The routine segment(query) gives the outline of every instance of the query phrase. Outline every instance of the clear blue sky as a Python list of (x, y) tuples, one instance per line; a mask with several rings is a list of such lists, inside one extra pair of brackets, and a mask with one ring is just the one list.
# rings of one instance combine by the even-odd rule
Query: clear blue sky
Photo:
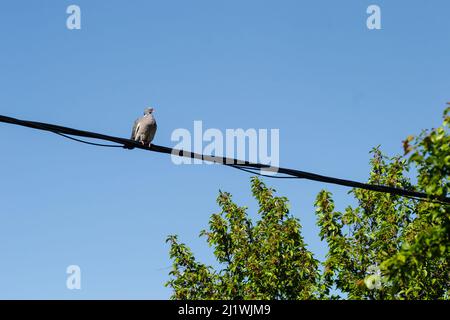
[[(401, 139), (424, 128), (437, 126), (450, 89), (450, 30), (448, 1), (260, 1), (99, 1), (7, 1), (0, 5), (0, 114), (26, 119), (48, 122), (125, 137), (129, 136), (132, 123), (148, 104), (154, 105), (159, 128), (154, 143), (173, 147), (170, 136), (175, 128), (192, 129), (194, 120), (202, 120), (205, 128), (280, 128), (280, 165), (333, 176), (364, 181), (368, 176), (369, 150), (380, 143), (387, 154), (401, 153)], [(231, 192), (238, 204), (250, 206), (251, 216), (255, 216), (255, 201), (251, 198), (248, 174), (225, 167), (201, 165), (175, 166), (168, 156), (138, 150), (130, 151), (86, 146), (51, 134), (0, 123), (0, 298), (49, 298), (72, 299), (110, 298), (163, 299), (170, 297), (170, 290), (164, 287), (171, 265), (165, 240), (168, 234), (178, 234), (202, 262), (213, 263), (212, 251), (198, 235), (207, 225), (210, 214), (220, 211), (215, 201), (219, 189)], [(300, 180), (265, 180), (291, 200), (292, 212), (304, 225), (303, 233), (310, 249), (322, 260), (326, 251), (319, 239), (313, 205), (316, 194), (324, 187), (333, 192), (339, 210), (351, 203), (347, 188)], [(366, 28), (366, 7), (374, 2), (382, 9), (382, 30), (370, 31)], [(82, 30), (69, 31), (66, 27), (66, 7), (71, 4), (80, 5), (82, 13)], [(66, 266), (78, 264), (82, 271), (82, 290), (66, 289)]]

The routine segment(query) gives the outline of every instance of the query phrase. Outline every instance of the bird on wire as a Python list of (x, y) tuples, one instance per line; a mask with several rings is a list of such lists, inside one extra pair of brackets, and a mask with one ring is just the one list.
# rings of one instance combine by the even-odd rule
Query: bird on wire
[(131, 139), (140, 143), (145, 146), (150, 146), (155, 136), (157, 129), (157, 124), (155, 119), (153, 115), (154, 108), (146, 108), (144, 111), (144, 115), (136, 120), (134, 123), (132, 131)]

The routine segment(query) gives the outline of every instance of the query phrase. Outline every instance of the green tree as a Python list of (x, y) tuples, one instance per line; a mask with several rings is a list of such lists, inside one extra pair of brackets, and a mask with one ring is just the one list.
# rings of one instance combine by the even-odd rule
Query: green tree
[[(315, 205), (321, 239), (327, 241), (328, 253), (321, 269), (302, 239), (300, 222), (289, 213), (288, 199), (274, 196), (274, 190), (266, 187), (258, 178), (252, 178), (252, 191), (259, 204), (260, 219), (254, 225), (247, 215), (245, 207), (239, 207), (231, 201), (231, 194), (221, 192), (217, 200), (223, 212), (211, 216), (208, 231), (202, 231), (221, 266), (220, 270), (198, 263), (189, 249), (174, 236), (167, 238), (171, 245), (170, 255), (174, 262), (171, 278), (166, 284), (174, 289), (173, 299), (301, 299), (332, 298), (367, 299), (448, 299), (450, 294), (450, 206), (432, 199), (448, 196), (450, 189), (449, 173), (450, 169), (450, 137), (448, 131), (450, 124), (450, 107), (444, 111), (444, 123), (438, 128), (423, 132), (416, 137), (409, 136), (403, 143), (404, 156), (386, 157), (378, 148), (372, 149), (371, 169), (369, 183), (425, 192), (430, 196), (429, 201), (358, 189), (354, 189), (350, 192), (357, 202), (356, 207), (349, 206), (342, 212), (336, 210), (331, 193), (324, 190), (318, 194)], [(408, 176), (410, 171), (417, 173), (417, 183), (413, 184)]]
[(174, 261), (173, 269), (170, 273), (173, 278), (166, 284), (174, 289), (173, 299), (309, 299), (314, 297), (318, 280), (318, 261), (314, 259), (312, 253), (308, 251), (301, 235), (301, 226), (299, 221), (290, 214), (287, 199), (274, 196), (274, 190), (266, 187), (258, 178), (252, 178), (252, 191), (259, 204), (260, 219), (254, 224), (246, 212), (247, 208), (238, 206), (233, 202), (229, 193), (220, 192), (217, 200), (222, 212), (212, 215), (209, 224), (209, 230), (200, 232), (214, 249), (214, 254), (221, 266), (220, 270), (215, 270), (196, 261), (191, 251), (174, 236), (167, 238), (171, 245), (170, 256)]

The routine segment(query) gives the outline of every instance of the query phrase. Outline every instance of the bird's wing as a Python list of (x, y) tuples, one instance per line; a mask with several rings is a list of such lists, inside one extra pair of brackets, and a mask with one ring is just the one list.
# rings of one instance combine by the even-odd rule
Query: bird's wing
[(157, 130), (157, 126), (156, 122), (150, 127), (149, 138), (149, 142), (150, 144), (153, 140)]
[(132, 131), (131, 140), (135, 140), (136, 136), (136, 133), (140, 119), (139, 118), (135, 120)]

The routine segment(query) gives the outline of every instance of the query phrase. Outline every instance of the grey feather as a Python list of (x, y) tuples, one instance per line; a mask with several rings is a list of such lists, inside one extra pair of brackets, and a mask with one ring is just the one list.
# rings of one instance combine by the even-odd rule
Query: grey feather
[(136, 134), (136, 130), (139, 120), (140, 119), (136, 119), (133, 126), (131, 137), (130, 139), (133, 140), (135, 140)]
[(152, 113), (154, 109), (145, 109), (144, 116), (136, 120), (133, 127), (131, 138), (133, 140), (141, 143), (146, 146), (150, 146), (150, 145), (154, 138), (156, 133), (157, 127), (156, 121)]

